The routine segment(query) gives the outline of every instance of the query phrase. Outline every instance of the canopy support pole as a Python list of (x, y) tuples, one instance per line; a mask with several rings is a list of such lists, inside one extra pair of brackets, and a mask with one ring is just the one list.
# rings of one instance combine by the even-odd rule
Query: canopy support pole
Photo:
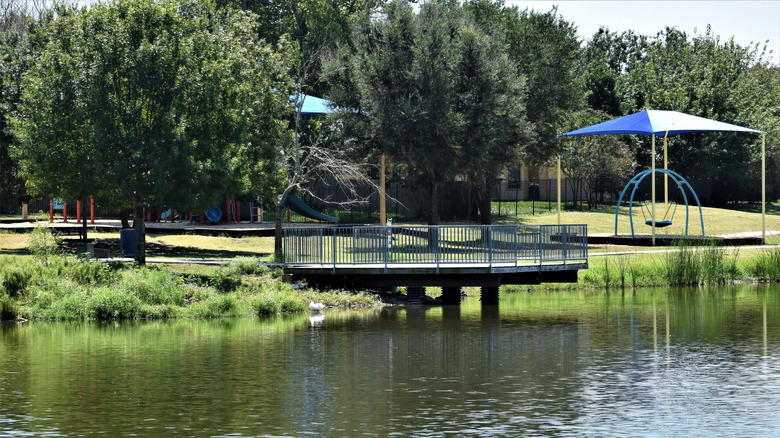
[[(664, 168), (668, 170), (668, 156), (667, 141), (668, 131), (666, 131), (664, 137)], [(668, 195), (668, 174), (664, 173), (664, 192), (665, 206), (669, 204)]]
[(385, 154), (381, 154), (380, 161), (380, 189), (379, 216), (380, 226), (386, 226), (386, 201), (385, 182), (386, 160)]
[(655, 160), (655, 135), (653, 132), (651, 135), (651, 180), (651, 217), (652, 239), (652, 246), (655, 246), (656, 242), (656, 233), (655, 210), (656, 195)]
[(557, 224), (561, 226), (561, 158), (559, 154), (557, 162)]
[(766, 158), (765, 143), (766, 133), (762, 133), (762, 240), (765, 245), (766, 241), (766, 228), (765, 211), (766, 189)]

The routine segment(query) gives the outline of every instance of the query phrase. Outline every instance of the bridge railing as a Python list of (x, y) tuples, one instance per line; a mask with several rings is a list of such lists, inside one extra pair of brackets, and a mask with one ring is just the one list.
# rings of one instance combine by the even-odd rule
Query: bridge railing
[(563, 262), (587, 260), (587, 225), (462, 225), (440, 226), (403, 226), (306, 227), (284, 228), (284, 260), (286, 264), (316, 264), (327, 265), (348, 264), (362, 265), (369, 264), (481, 264), (522, 264)]

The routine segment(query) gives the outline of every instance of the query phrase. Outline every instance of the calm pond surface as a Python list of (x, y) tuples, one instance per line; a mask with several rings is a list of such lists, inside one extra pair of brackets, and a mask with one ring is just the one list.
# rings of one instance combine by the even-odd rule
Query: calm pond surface
[(145, 322), (3, 324), (0, 328), (0, 436), (75, 436), (105, 434), (109, 436), (495, 436), (713, 436), (780, 436), (780, 288), (774, 285), (708, 289), (533, 293), (502, 294), (500, 306), (482, 307), (477, 297), (466, 298), (462, 306), (393, 308), (352, 311), (325, 310), (322, 322), (307, 314), (283, 317)]

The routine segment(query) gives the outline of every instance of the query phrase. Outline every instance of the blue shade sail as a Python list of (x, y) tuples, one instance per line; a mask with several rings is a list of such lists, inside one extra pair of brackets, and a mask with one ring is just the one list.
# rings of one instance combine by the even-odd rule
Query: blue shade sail
[[(335, 109), (335, 105), (329, 100), (313, 96), (302, 94), (303, 104), (301, 110), (301, 114), (317, 114), (332, 113)], [(295, 104), (299, 103), (298, 96), (300, 95), (296, 94), (291, 96), (291, 101)]]
[(641, 112), (622, 117), (559, 135), (558, 137), (565, 136), (597, 135), (602, 134), (634, 134), (664, 136), (668, 131), (668, 136), (694, 132), (723, 131), (757, 133), (762, 133), (763, 131), (756, 130), (674, 111), (656, 110), (646, 110)]

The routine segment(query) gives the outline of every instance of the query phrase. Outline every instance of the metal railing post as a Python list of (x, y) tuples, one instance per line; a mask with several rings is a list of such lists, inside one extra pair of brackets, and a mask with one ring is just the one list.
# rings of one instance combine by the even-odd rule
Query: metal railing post
[(282, 251), (283, 259), (282, 261), (285, 266), (287, 263), (287, 246), (286, 242), (287, 238), (287, 230), (283, 230), (283, 240), (282, 238), (283, 247)]
[(437, 275), (440, 271), (439, 272), (440, 254), (440, 242), (439, 229), (440, 228), (436, 227), (432, 229), (435, 230), (434, 238), (436, 243), (435, 250), (436, 274), (437, 272)]
[(492, 268), (493, 252), (492, 231), (492, 226), (487, 226), (488, 236), (488, 247), (489, 267)]
[(323, 230), (322, 228), (318, 230), (319, 256), (319, 260), (320, 264), (324, 264), (325, 263), (324, 252), (324, 228)]
[(333, 243), (332, 246), (333, 250), (332, 254), (333, 260), (333, 266), (332, 271), (335, 275), (336, 269), (336, 240), (336, 230), (334, 227), (332, 230), (332, 239)]

